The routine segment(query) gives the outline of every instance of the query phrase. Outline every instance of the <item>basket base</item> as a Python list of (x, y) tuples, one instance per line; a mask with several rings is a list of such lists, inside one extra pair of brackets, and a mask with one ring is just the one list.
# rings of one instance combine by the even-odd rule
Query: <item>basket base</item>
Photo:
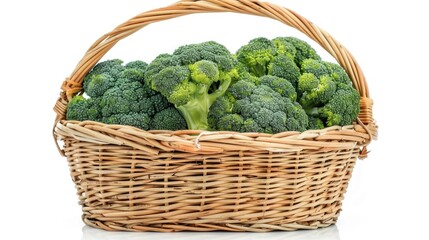
[(144, 232), (177, 232), (182, 231), (203, 232), (216, 231), (239, 232), (260, 232), (283, 231), (287, 231), (306, 230), (324, 228), (335, 224), (337, 219), (330, 219), (324, 222), (318, 221), (299, 223), (291, 223), (278, 225), (268, 224), (238, 224), (240, 223), (214, 224), (207, 223), (205, 224), (160, 224), (146, 225), (134, 224), (126, 225), (109, 222), (100, 221), (83, 217), (83, 220), (86, 225), (96, 228), (108, 231), (121, 231)]

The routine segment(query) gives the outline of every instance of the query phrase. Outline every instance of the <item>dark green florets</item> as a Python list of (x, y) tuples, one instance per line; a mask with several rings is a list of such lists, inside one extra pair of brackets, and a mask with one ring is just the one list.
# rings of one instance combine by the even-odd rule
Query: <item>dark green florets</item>
[(66, 118), (69, 120), (77, 120), (81, 121), (90, 120), (111, 124), (129, 125), (146, 130), (150, 130), (152, 125), (160, 129), (177, 130), (183, 128), (172, 129), (173, 126), (184, 127), (181, 123), (185, 120), (179, 115), (173, 119), (162, 121), (166, 118), (157, 117), (158, 125), (152, 124), (154, 116), (164, 110), (172, 107), (165, 97), (145, 85), (144, 74), (148, 65), (142, 61), (136, 61), (130, 62), (124, 66), (121, 60), (109, 60), (97, 64), (87, 75), (84, 79), (84, 92), (89, 96), (86, 98), (80, 95), (73, 98), (68, 105), (67, 114)]
[(241, 80), (229, 88), (228, 93), (224, 96), (215, 102), (210, 110), (209, 119), (213, 129), (218, 130), (223, 130), (243, 132), (253, 132), (276, 133), (284, 131), (301, 131), (305, 130), (308, 124), (308, 118), (304, 111), (301, 107), (290, 100), (290, 96), (285, 97), (268, 86), (263, 84), (257, 85), (247, 81)]

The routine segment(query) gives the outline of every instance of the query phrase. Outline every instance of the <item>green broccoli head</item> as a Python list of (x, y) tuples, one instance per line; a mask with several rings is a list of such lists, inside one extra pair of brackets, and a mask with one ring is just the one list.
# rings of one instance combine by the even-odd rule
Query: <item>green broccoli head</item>
[(283, 97), (289, 98), (292, 102), (295, 102), (297, 98), (297, 93), (294, 87), (291, 82), (283, 78), (278, 77), (270, 75), (268, 75), (260, 77), (260, 84), (268, 86), (272, 89), (277, 92)]
[(98, 97), (103, 96), (104, 93), (115, 84), (114, 79), (114, 78), (107, 74), (103, 73), (101, 74), (92, 74), (91, 77), (85, 78), (86, 84), (84, 85), (86, 94), (91, 97)]
[(87, 120), (88, 118), (87, 108), (88, 110), (86, 99), (82, 96), (78, 95), (74, 97), (73, 97), (69, 103), (68, 103), (66, 116), (68, 120), (76, 120), (80, 121)]
[(329, 75), (335, 82), (340, 83), (346, 84), (348, 85), (352, 85), (352, 82), (345, 70), (339, 65), (335, 63), (325, 62), (323, 62), (329, 73)]
[(319, 60), (310, 59), (306, 59), (302, 61), (301, 67), (301, 71), (303, 74), (306, 73), (310, 73), (317, 77), (319, 77), (323, 75), (329, 75), (330, 72), (326, 66), (323, 61)]
[(148, 114), (144, 113), (138, 113), (132, 112), (130, 113), (126, 113), (114, 114), (107, 117), (103, 117), (102, 121), (105, 123), (109, 124), (113, 124), (126, 125), (136, 127), (145, 130), (149, 130), (150, 122), (151, 120)]
[(142, 100), (142, 90), (143, 86), (138, 82), (131, 82), (129, 83), (125, 83), (119, 86), (116, 86), (106, 91), (102, 98), (100, 106), (101, 106), (102, 112), (103, 117), (108, 117), (114, 114), (124, 114), (132, 112), (136, 113), (141, 111), (140, 101)]
[(307, 73), (302, 75), (299, 81), (299, 85), (298, 92), (301, 93), (301, 97), (299, 101), (307, 113), (312, 119), (310, 127), (319, 129), (321, 125), (320, 121), (327, 127), (337, 125), (350, 125), (357, 117), (360, 110), (360, 95), (350, 84), (336, 83), (328, 75), (324, 75), (319, 78), (310, 73)]
[(297, 53), (297, 49), (295, 47), (291, 42), (287, 41), (287, 38), (283, 37), (279, 37), (272, 40), (276, 48), (277, 53), (283, 55), (287, 55), (285, 56), (289, 57), (293, 62)]
[(277, 55), (273, 60), (268, 67), (268, 71), (267, 74), (283, 78), (289, 81), (294, 86), (296, 86), (300, 75), (300, 70), (295, 63), (295, 62), (285, 55)]
[(305, 112), (299, 105), (291, 101), (289, 97), (284, 97), (270, 87), (264, 84), (256, 85), (245, 80), (241, 80), (231, 86), (226, 94), (215, 102), (210, 110), (211, 128), (215, 130), (223, 130), (243, 132), (253, 132), (276, 133), (284, 131), (304, 131), (308, 123), (308, 118)]
[(316, 77), (320, 77), (324, 75), (328, 75), (331, 79), (337, 83), (341, 83), (345, 84), (352, 85), (352, 83), (349, 77), (345, 71), (340, 65), (320, 60), (310, 59), (306, 59), (302, 62), (301, 67), (301, 73), (303, 74), (307, 73), (311, 73), (315, 75)]
[(255, 76), (259, 77), (267, 74), (269, 65), (273, 60), (276, 55), (276, 48), (272, 41), (266, 38), (260, 37), (252, 40), (247, 44), (243, 46), (238, 50), (236, 54), (237, 56), (237, 60), (243, 64), (247, 67), (248, 72)]
[(300, 96), (299, 102), (304, 108), (308, 108), (314, 106), (320, 106), (325, 104), (332, 98), (336, 91), (336, 83), (328, 75), (324, 75), (319, 78), (317, 78), (314, 74), (310, 73), (304, 73), (300, 78), (298, 84), (298, 92)]
[(293, 37), (280, 37), (273, 39), (273, 41), (279, 52), (287, 52), (289, 57), (292, 54), (294, 61), (298, 67), (300, 67), (302, 62), (306, 59), (312, 59), (321, 60), (320, 56), (316, 53), (315, 49), (311, 47), (308, 43), (300, 39)]
[(171, 130), (175, 131), (176, 130), (187, 129), (186, 121), (184, 119), (178, 110), (173, 107), (170, 107), (158, 112), (154, 115), (154, 116), (151, 121), (151, 129), (158, 130)]
[(330, 101), (323, 107), (320, 110), (319, 118), (326, 121), (326, 126), (342, 125), (340, 126), (349, 125), (357, 118), (360, 110), (360, 96), (358, 92), (352, 86), (345, 84), (339, 83), (337, 86), (338, 89)]
[(145, 62), (137, 60), (138, 61), (133, 61), (126, 64), (124, 69), (120, 75), (120, 79), (126, 79), (129, 81), (137, 81), (143, 83), (144, 81), (144, 74), (147, 68), (148, 64)]
[(98, 63), (84, 78), (83, 83), (83, 87), (84, 91), (88, 96), (93, 97), (99, 97), (103, 95), (105, 91), (112, 87), (115, 83), (115, 79), (119, 77), (119, 76), (125, 68), (122, 64), (123, 62), (117, 58), (113, 60), (109, 60), (102, 62)]
[(123, 64), (123, 61), (119, 59), (115, 59), (111, 60), (107, 60), (96, 64), (92, 70), (87, 74), (87, 78), (94, 74), (96, 75), (101, 74), (107, 74), (113, 77), (113, 78), (117, 78), (125, 68), (122, 64)]
[(308, 119), (309, 121), (307, 129), (311, 129), (316, 130), (325, 128), (325, 126), (322, 120), (316, 117), (309, 116)]
[(320, 129), (321, 123), (326, 127), (337, 125), (349, 125), (356, 119), (360, 110), (360, 97), (358, 92), (352, 85), (350, 78), (342, 67), (337, 64), (315, 59), (306, 59), (302, 61), (301, 68), (302, 75), (299, 79), (297, 89), (299, 102), (303, 107), (311, 118), (311, 122), (312, 128)]
[[(275, 43), (269, 39), (260, 37), (252, 40), (247, 44), (241, 47), (236, 54), (238, 62), (244, 66), (249, 74), (257, 78), (266, 75), (271, 75), (283, 78), (291, 82), (295, 87), (300, 74), (300, 69), (298, 68), (293, 60), (293, 55), (285, 51), (287, 47), (277, 48)], [(254, 83), (259, 84), (255, 79), (250, 78)], [(249, 77), (242, 73), (245, 79)], [(289, 44), (290, 48), (295, 48)]]
[(178, 109), (185, 119), (189, 129), (197, 129), (204, 130), (208, 128), (208, 111), (211, 105), (221, 96), (225, 93), (232, 81), (236, 80), (239, 76), (237, 66), (237, 62), (222, 44), (211, 41), (197, 44), (184, 45), (178, 48), (171, 54), (160, 54), (154, 61), (149, 64), (145, 74), (145, 80), (146, 84), (156, 91), (160, 92), (171, 103)]
[(99, 106), (100, 102), (100, 98), (91, 98), (87, 99), (80, 95), (74, 96), (67, 106), (67, 110), (66, 119), (71, 120), (83, 121), (87, 120), (98, 121), (100, 120), (101, 114)]
[[(134, 126), (145, 130), (149, 129), (156, 114), (173, 106), (166, 98), (146, 85), (144, 79), (144, 75), (148, 65), (142, 61), (133, 61), (123, 66), (121, 61), (116, 59), (98, 63), (84, 78), (84, 92), (90, 97), (77, 96), (72, 99), (68, 105), (67, 115), (66, 118), (70, 120), (77, 120), (81, 121), (88, 120), (100, 121), (109, 124), (117, 124)], [(165, 129), (168, 129), (176, 122), (178, 127), (185, 120), (179, 115), (169, 121), (169, 125), (165, 124)], [(164, 129), (161, 124), (157, 129)], [(157, 117), (158, 121), (161, 118)]]

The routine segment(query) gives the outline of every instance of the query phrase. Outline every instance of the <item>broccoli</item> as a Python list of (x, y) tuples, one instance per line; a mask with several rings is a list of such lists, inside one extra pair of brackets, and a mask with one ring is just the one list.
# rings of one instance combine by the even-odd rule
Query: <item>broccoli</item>
[(321, 123), (326, 127), (337, 125), (350, 125), (357, 117), (360, 110), (360, 95), (353, 86), (349, 77), (343, 68), (337, 64), (315, 59), (306, 59), (302, 61), (301, 70), (302, 75), (299, 79), (297, 89), (299, 102), (310, 117), (313, 128), (321, 128)]
[(102, 122), (109, 124), (116, 124), (133, 126), (141, 129), (148, 130), (149, 128), (151, 119), (147, 113), (136, 113), (132, 112), (134, 113), (127, 113), (113, 114), (107, 117), (103, 117)]
[(308, 119), (308, 125), (307, 129), (312, 129), (316, 130), (325, 128), (323, 121), (316, 117), (309, 116)]
[(282, 96), (288, 98), (293, 102), (295, 102), (297, 98), (297, 94), (295, 89), (292, 84), (288, 81), (286, 79), (274, 76), (268, 75), (261, 77), (259, 83), (268, 86), (278, 93)]
[(88, 103), (84, 97), (80, 95), (76, 95), (78, 96), (74, 96), (68, 104), (66, 118), (69, 120), (77, 120), (79, 121), (88, 120)]
[(83, 83), (83, 87), (84, 91), (88, 96), (93, 97), (98, 97), (102, 96), (105, 92), (115, 84), (115, 79), (117, 79), (122, 72), (126, 68), (122, 65), (123, 61), (118, 59), (110, 60), (98, 63), (84, 78)]
[(246, 69), (252, 76), (259, 77), (266, 75), (271, 75), (283, 78), (291, 82), (293, 86), (295, 86), (300, 74), (300, 70), (293, 60), (293, 56), (290, 54), (285, 52), (284, 49), (277, 50), (276, 46), (271, 40), (261, 37), (252, 40), (247, 44), (241, 47), (236, 53), (237, 59), (240, 63), (244, 65)]
[(338, 83), (342, 83), (350, 85), (352, 85), (352, 83), (349, 77), (345, 71), (340, 65), (320, 60), (310, 59), (306, 59), (302, 62), (301, 67), (301, 72), (304, 73), (311, 73), (315, 75), (316, 77), (320, 77), (324, 75), (327, 75), (331, 77), (334, 82)]
[[(290, 96), (283, 96), (268, 86), (263, 84), (257, 85), (251, 82), (244, 80), (240, 80), (229, 88), (228, 92), (214, 103), (209, 112), (209, 121), (213, 130), (223, 130), (243, 132), (253, 132), (276, 133), (284, 131), (302, 131), (306, 129), (308, 122), (308, 118), (305, 112), (300, 105), (291, 101)], [(261, 80), (262, 83), (267, 80)]]
[(100, 118), (101, 114), (99, 106), (100, 100), (99, 98), (91, 98), (87, 99), (80, 95), (75, 95), (69, 103), (67, 107), (67, 111), (66, 118), (69, 120), (73, 120), (82, 121), (87, 120), (98, 121)]
[[(178, 130), (173, 128), (178, 127), (182, 128), (184, 120), (180, 115), (169, 113), (164, 115), (175, 116), (171, 119), (164, 119), (157, 115), (165, 110), (174, 107), (161, 94), (151, 89), (145, 84), (144, 75), (148, 64), (142, 61), (134, 61), (123, 65), (121, 60), (115, 59), (98, 63), (84, 78), (84, 92), (89, 98), (79, 95), (75, 96), (68, 105), (67, 114), (66, 118), (70, 120), (80, 120), (78, 121), (90, 120), (97, 121), (109, 124), (117, 124), (133, 126), (146, 130), (153, 129), (151, 128)], [(153, 124), (155, 116), (159, 124)]]
[(336, 85), (334, 81), (328, 75), (324, 75), (319, 78), (317, 78), (314, 74), (310, 73), (304, 73), (299, 79), (297, 91), (301, 94), (300, 95), (299, 103), (305, 108), (316, 106), (320, 106), (326, 104), (332, 97), (336, 91)]
[(298, 84), (298, 94), (301, 96), (299, 101), (306, 112), (311, 119), (310, 124), (310, 128), (321, 128), (321, 122), (324, 126), (345, 125), (349, 125), (357, 118), (360, 108), (360, 94), (349, 84), (337, 83), (328, 75), (323, 75), (318, 78), (312, 73), (304, 73), (300, 78)]
[(259, 77), (267, 74), (268, 70), (268, 66), (273, 60), (277, 53), (275, 46), (270, 40), (262, 37), (260, 37), (252, 40), (247, 44), (241, 47), (236, 53), (238, 61), (246, 66), (248, 71), (255, 76)]
[(306, 59), (311, 59), (320, 60), (321, 58), (316, 52), (309, 44), (304, 41), (294, 37), (278, 37), (272, 40), (276, 48), (279, 53), (286, 53), (286, 55), (291, 56), (294, 61), (298, 67), (301, 67), (301, 63)]
[(213, 41), (196, 44), (185, 45), (178, 48), (171, 54), (162, 54), (155, 58), (149, 65), (145, 74), (145, 81), (147, 85), (164, 96), (171, 103), (176, 107), (185, 119), (189, 129), (197, 129), (204, 130), (208, 128), (208, 122), (207, 117), (210, 106), (221, 96), (226, 92), (230, 84), (238, 78), (237, 64), (228, 50), (222, 45)]
[(187, 129), (186, 121), (185, 120), (182, 116), (178, 110), (173, 107), (170, 107), (158, 112), (154, 115), (154, 116), (151, 121), (151, 129), (175, 130), (185, 129)]

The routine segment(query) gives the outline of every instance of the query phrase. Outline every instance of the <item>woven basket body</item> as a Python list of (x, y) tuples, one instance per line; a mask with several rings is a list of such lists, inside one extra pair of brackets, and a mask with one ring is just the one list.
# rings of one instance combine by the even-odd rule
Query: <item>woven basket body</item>
[[(165, 8), (158, 9), (143, 13), (120, 25), (111, 32), (103, 36), (92, 45), (69, 78), (64, 81), (59, 98), (54, 108), (57, 114), (54, 129), (55, 143), (62, 142), (64, 146), (60, 150), (67, 158), (83, 212), (83, 220), (88, 225), (108, 230), (147, 231), (179, 231), (183, 230), (200, 231), (224, 230), (229, 231), (262, 231), (308, 229), (328, 226), (336, 222), (341, 208), (341, 203), (357, 158), (366, 158), (366, 147), (377, 134), (377, 128), (372, 117), (372, 105), (364, 76), (351, 54), (328, 34), (301, 16), (285, 8), (252, 0), (184, 0)], [(287, 132), (276, 134), (189, 131), (146, 131), (127, 126), (111, 125), (88, 121), (81, 122), (65, 120), (67, 102), (82, 89), (82, 80), (85, 75), (115, 43), (151, 23), (188, 14), (205, 12), (234, 12), (269, 17), (300, 30), (328, 51), (346, 70), (361, 95), (361, 112), (355, 124), (343, 127), (332, 127), (321, 130), (302, 132)]]

